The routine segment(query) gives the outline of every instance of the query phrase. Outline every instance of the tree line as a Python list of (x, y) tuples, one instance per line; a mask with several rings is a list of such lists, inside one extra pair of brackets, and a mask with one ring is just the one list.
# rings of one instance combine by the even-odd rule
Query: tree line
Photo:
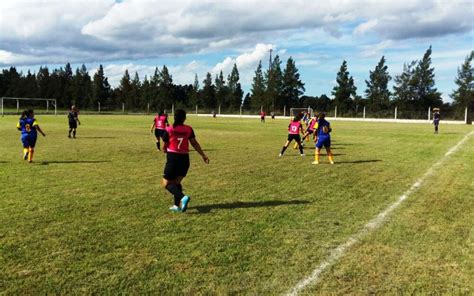
[[(227, 111), (238, 111), (241, 107), (247, 110), (258, 110), (262, 108), (268, 111), (280, 111), (286, 108), (310, 106), (318, 110), (328, 110), (337, 106), (340, 113), (360, 112), (361, 108), (365, 107), (374, 112), (384, 112), (395, 106), (405, 110), (425, 110), (429, 107), (443, 106), (440, 92), (436, 89), (434, 69), (431, 65), (431, 45), (420, 60), (412, 61), (404, 65), (403, 72), (395, 76), (393, 90), (389, 89), (388, 85), (392, 78), (389, 73), (384, 55), (373, 70), (369, 72), (369, 79), (365, 81), (366, 86), (364, 96), (358, 95), (354, 80), (349, 71), (347, 61), (343, 61), (336, 76), (336, 83), (329, 98), (325, 93), (318, 97), (304, 96), (305, 88), (293, 58), (289, 57), (283, 70), (279, 55), (270, 60), (268, 68), (264, 71), (261, 60), (255, 72), (249, 93), (245, 95), (241, 85), (239, 72), (236, 63), (226, 78), (222, 71), (213, 77), (209, 71), (201, 83), (196, 73), (193, 84), (175, 84), (166, 64), (160, 69), (156, 67), (153, 75), (142, 80), (136, 71), (133, 76), (126, 69), (117, 87), (111, 87), (101, 64), (92, 77), (84, 64), (74, 71), (69, 63), (58, 69), (51, 70), (47, 67), (40, 67), (38, 73), (20, 73), (13, 67), (3, 69), (0, 75), (0, 97), (48, 98), (56, 99), (59, 108), (66, 108), (74, 104), (83, 109), (96, 109), (99, 101), (104, 109), (120, 109), (123, 103), (129, 111), (150, 109), (155, 110), (168, 108), (173, 104), (177, 106), (192, 108), (197, 105), (201, 108), (213, 109), (220, 108)], [(468, 107), (470, 111), (474, 112), (474, 89), (472, 61), (474, 54), (472, 50), (458, 71), (455, 81), (457, 88), (451, 95), (455, 106), (461, 108)]]

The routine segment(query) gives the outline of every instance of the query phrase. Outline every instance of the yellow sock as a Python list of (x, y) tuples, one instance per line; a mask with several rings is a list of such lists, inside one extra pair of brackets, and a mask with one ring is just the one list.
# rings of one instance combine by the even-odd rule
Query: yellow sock
[(23, 153), (25, 156), (28, 152), (28, 148), (23, 148)]
[(306, 142), (309, 142), (309, 136), (306, 137)]
[(298, 148), (298, 144), (296, 143), (295, 142), (293, 149), (297, 149)]
[(316, 150), (315, 153), (314, 161), (319, 163), (319, 160), (320, 156), (318, 152)]
[(334, 163), (334, 161), (332, 153), (329, 153), (328, 157), (330, 162), (330, 163)]
[(34, 149), (32, 148), (29, 149), (28, 161), (31, 162), (32, 162), (34, 153)]

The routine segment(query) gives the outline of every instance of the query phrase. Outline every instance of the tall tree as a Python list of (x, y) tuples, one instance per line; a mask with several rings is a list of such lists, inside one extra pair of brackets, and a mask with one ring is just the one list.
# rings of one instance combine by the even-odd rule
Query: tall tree
[(431, 56), (432, 50), (431, 45), (425, 53), (421, 61), (419, 61), (414, 74), (414, 82), (416, 86), (416, 94), (417, 104), (416, 104), (418, 108), (422, 107), (424, 109), (431, 106), (439, 106), (442, 104), (441, 93), (436, 90), (435, 85), (435, 76), (434, 69), (431, 65)]
[(458, 68), (457, 72), (457, 76), (455, 80), (456, 86), (457, 84), (457, 89), (452, 92), (451, 97), (458, 109), (464, 109), (466, 106), (470, 112), (474, 112), (474, 71), (472, 63), (474, 56), (474, 51), (471, 51), (460, 68)]
[(205, 107), (210, 108), (216, 108), (216, 102), (215, 87), (212, 83), (212, 77), (210, 73), (208, 72), (203, 82), (202, 97), (203, 103)]
[(242, 90), (240, 82), (239, 83), (240, 77), (239, 72), (236, 64), (234, 64), (231, 74), (229, 74), (227, 79), (228, 83), (229, 94), (228, 97), (228, 106), (232, 109), (240, 108), (242, 104), (243, 90)]
[(126, 69), (120, 81), (120, 83), (118, 87), (119, 91), (119, 95), (118, 100), (119, 98), (119, 103), (125, 103), (126, 108), (132, 108), (132, 102), (133, 92), (131, 79), (129, 74), (128, 69)]
[(50, 75), (48, 67), (40, 67), (40, 68), (37, 74), (37, 78), (38, 88), (39, 86), (38, 94), (40, 98), (51, 98), (50, 79)]
[(200, 99), (200, 87), (199, 83), (198, 76), (196, 73), (194, 81), (190, 94), (190, 103), (192, 106), (201, 105), (202, 103)]
[(346, 112), (352, 110), (355, 106), (353, 100), (357, 97), (356, 91), (357, 89), (354, 83), (353, 77), (350, 74), (347, 68), (347, 62), (344, 60), (337, 75), (336, 81), (337, 85), (333, 89), (332, 94), (335, 100), (334, 102), (338, 108), (341, 113)]
[(225, 82), (222, 70), (221, 70), (219, 75), (216, 75), (215, 82), (216, 102), (217, 106), (226, 107), (228, 106), (228, 102), (227, 97), (228, 97), (229, 89), (225, 83), (227, 82)]
[(24, 87), (25, 91), (24, 96), (26, 97), (33, 98), (37, 98), (38, 96), (38, 85), (36, 79), (36, 75), (31, 73), (29, 69), (26, 76), (24, 79)]
[(61, 104), (63, 107), (67, 107), (71, 106), (74, 100), (74, 92), (73, 71), (71, 66), (69, 62), (65, 66), (64, 71), (60, 72), (61, 89), (60, 100)]
[(249, 102), (255, 108), (260, 108), (265, 102), (265, 95), (266, 87), (262, 69), (262, 64), (261, 59), (256, 70), (251, 89), (251, 93), (250, 102), (247, 101), (247, 105)]
[(281, 69), (281, 63), (280, 59), (277, 54), (271, 63), (270, 62), (271, 67), (267, 70), (265, 79), (266, 81), (266, 88), (264, 104), (265, 107), (273, 109), (276, 108), (282, 108), (284, 104), (283, 105), (282, 98), (282, 83), (283, 77)]
[(87, 105), (87, 107), (93, 109), (97, 108), (98, 101), (99, 102), (111, 105), (110, 99), (112, 95), (111, 88), (107, 78), (104, 73), (103, 66), (99, 64), (99, 67), (93, 77), (92, 94), (92, 98)]
[(393, 88), (394, 89), (393, 98), (394, 96), (394, 101), (397, 106), (406, 110), (410, 109), (414, 109), (414, 102), (416, 98), (416, 87), (414, 79), (415, 72), (415, 68), (417, 61), (413, 61), (408, 64), (404, 64), (403, 72), (400, 74), (395, 76), (394, 80), (395, 84)]
[(131, 90), (130, 94), (131, 96), (129, 99), (129, 104), (130, 104), (129, 108), (136, 110), (142, 106), (140, 99), (141, 97), (141, 84), (138, 73), (136, 71), (133, 80), (132, 78), (131, 85)]
[(294, 61), (291, 56), (287, 61), (286, 67), (283, 75), (282, 86), (282, 92), (281, 96), (283, 105), (285, 105), (289, 108), (293, 107), (298, 106), (300, 102), (299, 100), (300, 96), (304, 93), (305, 89), (304, 84), (301, 80), (297, 69)]
[(174, 94), (174, 89), (173, 80), (171, 74), (169, 73), (168, 69), (165, 64), (160, 72), (160, 76), (159, 79), (160, 81), (159, 85), (158, 100), (158, 104), (161, 109), (165, 109), (171, 107), (171, 105), (175, 103), (176, 100)]
[(74, 77), (74, 103), (77, 107), (81, 108), (85, 107), (86, 103), (90, 101), (92, 96), (92, 82), (87, 70), (86, 66), (83, 64), (81, 67), (76, 69), (76, 73)]
[(384, 110), (388, 108), (390, 104), (390, 92), (388, 89), (388, 82), (392, 79), (387, 70), (389, 68), (385, 64), (385, 58), (383, 55), (378, 64), (373, 71), (369, 71), (369, 81), (365, 80), (367, 87), (365, 91), (367, 100), (367, 104), (369, 108), (373, 111), (377, 111)]

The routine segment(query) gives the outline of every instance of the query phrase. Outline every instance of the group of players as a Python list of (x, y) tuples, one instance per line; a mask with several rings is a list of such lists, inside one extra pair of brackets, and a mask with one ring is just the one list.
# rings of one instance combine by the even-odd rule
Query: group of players
[[(304, 152), (303, 143), (305, 139), (309, 142), (309, 138), (312, 134), (315, 144), (315, 154), (313, 164), (320, 164), (320, 153), (323, 146), (326, 150), (330, 164), (334, 164), (334, 158), (331, 149), (331, 138), (330, 134), (332, 130), (329, 122), (325, 118), (325, 113), (315, 113), (313, 119), (308, 112), (301, 112), (293, 117), (292, 121), (288, 124), (288, 137), (278, 157), (282, 157), (285, 151), (294, 139), (296, 143), (294, 148), (298, 147), (301, 156), (305, 156)], [(303, 130), (303, 123), (306, 124), (306, 130)]]

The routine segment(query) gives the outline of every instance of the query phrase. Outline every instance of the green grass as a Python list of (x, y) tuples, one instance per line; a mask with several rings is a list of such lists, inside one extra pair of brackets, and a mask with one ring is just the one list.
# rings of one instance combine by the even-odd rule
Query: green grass
[[(17, 117), (7, 116), (0, 120), (0, 293), (11, 294), (82, 293), (107, 294), (232, 294), (271, 295), (285, 293), (323, 261), (332, 249), (344, 242), (400, 196), (453, 146), (472, 130), (471, 126), (441, 125), (441, 134), (433, 135), (432, 125), (333, 122), (333, 142), (336, 164), (330, 166), (325, 155), (320, 166), (311, 165), (313, 149), (306, 149), (306, 158), (290, 148), (281, 159), (277, 156), (286, 138), (286, 120), (280, 120), (260, 125), (259, 120), (191, 117), (187, 120), (194, 128), (198, 139), (212, 161), (206, 166), (195, 152), (191, 152), (191, 169), (183, 184), (186, 193), (192, 196), (189, 210), (184, 214), (171, 213), (168, 209), (172, 201), (170, 194), (159, 186), (166, 156), (155, 151), (149, 127), (153, 118), (144, 116), (82, 116), (77, 139), (67, 139), (67, 119), (63, 116), (38, 116), (40, 124), (48, 137), (39, 137), (34, 164), (29, 165), (21, 160), (21, 144), (15, 128)], [(473, 287), (473, 222), (474, 136), (420, 189), (393, 213), (383, 226), (347, 252), (343, 258), (323, 274), (320, 282), (303, 292), (314, 294), (399, 294), (469, 294)]]

